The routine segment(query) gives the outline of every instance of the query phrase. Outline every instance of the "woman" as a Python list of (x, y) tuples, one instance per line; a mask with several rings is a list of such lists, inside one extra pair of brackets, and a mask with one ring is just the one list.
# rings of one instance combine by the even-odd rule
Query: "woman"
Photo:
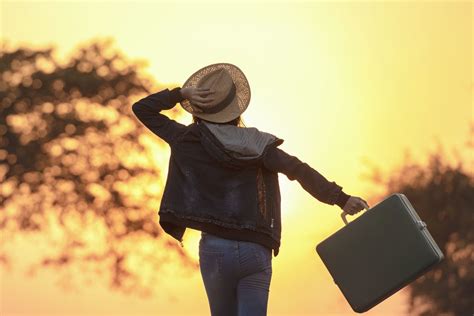
[[(306, 191), (323, 203), (337, 205), (350, 215), (369, 207), (363, 199), (345, 194), (340, 186), (330, 181), (305, 163), (277, 147), (284, 141), (270, 133), (242, 125), (241, 116), (248, 106), (250, 99), (250, 87), (244, 74), (237, 66), (227, 63), (218, 63), (203, 67), (190, 76), (181, 88), (166, 89), (148, 96), (133, 104), (132, 109), (137, 118), (151, 131), (169, 144), (171, 151), (168, 174), (158, 214), (160, 225), (166, 233), (182, 243), (182, 238), (187, 227), (202, 231), (199, 247), (199, 258), (200, 268), (212, 315), (266, 315), (267, 311), (269, 287), (272, 275), (272, 250), (275, 257), (279, 254), (281, 234), (281, 217), (278, 173), (283, 173), (291, 180), (297, 180)], [(168, 118), (159, 112), (175, 106), (179, 102), (193, 117), (193, 123), (186, 126)]]

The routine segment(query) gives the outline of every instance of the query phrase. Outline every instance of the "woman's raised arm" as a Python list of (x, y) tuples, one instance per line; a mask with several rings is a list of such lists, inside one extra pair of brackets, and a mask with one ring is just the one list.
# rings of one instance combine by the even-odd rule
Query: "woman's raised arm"
[(171, 145), (178, 136), (185, 131), (186, 126), (160, 113), (161, 110), (165, 110), (173, 108), (177, 102), (181, 102), (184, 98), (180, 92), (180, 88), (178, 87), (171, 90), (167, 89), (149, 95), (132, 104), (132, 110), (135, 115), (148, 129)]

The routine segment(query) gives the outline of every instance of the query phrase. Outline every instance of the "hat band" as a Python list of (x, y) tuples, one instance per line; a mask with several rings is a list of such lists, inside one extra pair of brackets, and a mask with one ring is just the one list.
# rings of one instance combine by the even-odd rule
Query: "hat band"
[(235, 96), (236, 92), (236, 87), (234, 82), (232, 82), (232, 85), (230, 91), (224, 100), (223, 100), (211, 108), (203, 107), (196, 105), (192, 104), (196, 107), (202, 110), (203, 112), (211, 114), (216, 113), (222, 110), (228, 106), (231, 103)]

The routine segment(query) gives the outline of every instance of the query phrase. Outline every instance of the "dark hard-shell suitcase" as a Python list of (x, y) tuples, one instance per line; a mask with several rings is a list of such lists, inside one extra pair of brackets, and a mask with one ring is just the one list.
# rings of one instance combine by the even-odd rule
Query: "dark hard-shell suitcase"
[(359, 313), (367, 311), (427, 272), (445, 257), (429, 233), (426, 225), (420, 218), (404, 194), (394, 193), (366, 211), (360, 216), (347, 224), (344, 211), (341, 215), (346, 225), (342, 228), (321, 242), (316, 247), (316, 251), (353, 310)]

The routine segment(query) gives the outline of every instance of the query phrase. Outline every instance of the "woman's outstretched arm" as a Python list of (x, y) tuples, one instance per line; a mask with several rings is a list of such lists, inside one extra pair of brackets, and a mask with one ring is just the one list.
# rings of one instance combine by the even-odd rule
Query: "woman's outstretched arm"
[(180, 87), (177, 87), (171, 90), (165, 89), (147, 96), (136, 102), (132, 106), (132, 110), (135, 115), (148, 129), (171, 145), (178, 136), (185, 131), (186, 126), (175, 121), (160, 113), (161, 110), (165, 110), (173, 108), (177, 102), (181, 102), (184, 98), (180, 92)]
[(350, 195), (348, 195), (342, 191), (342, 187), (337, 184), (334, 181), (330, 182), (316, 170), (311, 167), (294, 156), (290, 155), (278, 147), (270, 147), (263, 158), (263, 165), (271, 171), (283, 173), (291, 180), (297, 180), (305, 190), (318, 200), (324, 203), (332, 205), (337, 204), (342, 210), (350, 197)]

